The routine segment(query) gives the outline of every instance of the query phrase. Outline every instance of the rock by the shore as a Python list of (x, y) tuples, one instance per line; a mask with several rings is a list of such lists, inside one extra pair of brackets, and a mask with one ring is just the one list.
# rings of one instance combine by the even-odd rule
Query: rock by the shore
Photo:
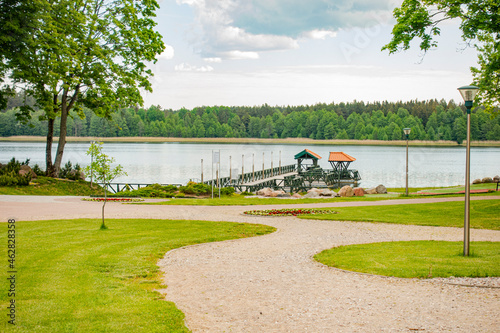
[(366, 194), (377, 194), (377, 192), (376, 188), (372, 188), (365, 190)]
[(299, 199), (303, 197), (299, 194), (297, 193), (296, 193), (292, 195), (292, 198), (296, 198)]
[(496, 182), (500, 182), (500, 176), (498, 175), (497, 175), (493, 177), (493, 181)]
[(378, 185), (376, 188), (376, 192), (379, 194), (387, 194), (387, 190), (385, 186), (381, 184), (382, 185)]
[(474, 184), (481, 184), (482, 182), (482, 180), (480, 179), (476, 179), (471, 183)]
[(273, 191), (271, 190), (273, 189), (268, 188), (264, 188), (259, 190), (255, 193), (260, 196), (264, 196), (266, 197), (270, 196)]
[(291, 197), (290, 193), (280, 193), (276, 196), (279, 198), (289, 198)]
[(482, 183), (493, 183), (493, 179), (490, 177), (485, 177), (482, 179)]
[(319, 194), (320, 193), (315, 191), (312, 191), (308, 192), (305, 196), (304, 194), (303, 198), (316, 198), (320, 196)]
[(336, 197), (337, 195), (338, 194), (333, 191), (329, 189), (323, 189), (319, 194), (320, 196), (329, 197)]
[(358, 197), (364, 196), (365, 192), (363, 188), (355, 188), (353, 189), (354, 195), (355, 196), (360, 196)]
[(342, 197), (352, 197), (354, 194), (353, 188), (351, 186), (347, 185), (346, 185), (339, 190), (338, 195)]
[(32, 175), (31, 176), (31, 178), (37, 178), (37, 176), (35, 172), (34, 172), (30, 166), (26, 165), (21, 165), (19, 173), (19, 175), (24, 176), (28, 174)]

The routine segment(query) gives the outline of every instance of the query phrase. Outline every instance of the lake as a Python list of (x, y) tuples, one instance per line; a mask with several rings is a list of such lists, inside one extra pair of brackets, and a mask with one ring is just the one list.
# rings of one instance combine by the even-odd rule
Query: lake
[[(243, 163), (244, 172), (251, 172), (254, 164), (255, 171), (262, 170), (263, 158), (265, 168), (271, 168), (271, 154), (274, 168), (278, 166), (281, 151), (281, 165), (295, 164), (294, 155), (306, 148), (322, 156), (319, 165), (326, 169), (332, 168), (328, 162), (329, 151), (342, 151), (358, 159), (350, 165), (350, 169), (357, 169), (362, 177), (360, 186), (367, 188), (382, 184), (388, 187), (405, 187), (405, 177), (406, 147), (384, 146), (272, 144), (232, 144), (170, 143), (105, 143), (102, 150), (123, 166), (128, 175), (115, 180), (114, 182), (184, 184), (191, 179), (199, 181), (201, 177), (201, 159), (204, 165), (204, 180), (212, 179), (212, 151), (220, 151), (220, 177), (229, 176), (229, 169), (238, 169), (240, 174)], [(409, 187), (461, 185), (465, 180), (465, 147), (409, 147)], [(45, 170), (45, 142), (0, 142), (0, 163), (6, 163), (13, 157), (22, 161), (30, 157), (30, 165), (38, 164)], [(500, 174), (500, 147), (471, 147), (471, 181), (477, 178), (491, 177)], [(63, 163), (70, 161), (83, 167), (90, 163), (90, 156), (85, 155), (90, 143), (67, 143), (64, 156)], [(55, 144), (52, 153), (56, 151)]]

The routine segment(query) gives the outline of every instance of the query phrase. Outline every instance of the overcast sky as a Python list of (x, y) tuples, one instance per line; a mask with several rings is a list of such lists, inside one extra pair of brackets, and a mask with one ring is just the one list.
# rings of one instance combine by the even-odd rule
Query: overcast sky
[(145, 94), (145, 105), (159, 105), (166, 109), (193, 108), (199, 106), (226, 105), (298, 105), (322, 103), (358, 101), (370, 102), (375, 101), (424, 100), (432, 98), (461, 101), (457, 87), (471, 83), (470, 66), (476, 65), (476, 53), (461, 40), (457, 21), (443, 25), (438, 48), (423, 56), (416, 42), (411, 50), (392, 55), (380, 48), (390, 41), (393, 23), (392, 11), (402, 0), (159, 0), (160, 8), (157, 13), (158, 31), (162, 34), (167, 47), (157, 63), (151, 66), (156, 76), (152, 80), (154, 92)]

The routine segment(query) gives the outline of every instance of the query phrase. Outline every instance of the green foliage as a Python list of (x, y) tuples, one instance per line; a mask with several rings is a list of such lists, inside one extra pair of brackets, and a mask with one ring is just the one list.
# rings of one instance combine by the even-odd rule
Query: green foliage
[(79, 180), (82, 171), (80, 166), (77, 164), (73, 167), (72, 162), (68, 161), (63, 168), (62, 167), (59, 173), (59, 178), (63, 178), (73, 180)]
[[(2, 25), (0, 37), (0, 76), (4, 81), (4, 75), (8, 73), (8, 88), (21, 85), (24, 92), (35, 99), (37, 106), (42, 112), (40, 120), (47, 120), (47, 175), (57, 176), (62, 160), (68, 127), (74, 116), (84, 118), (83, 107), (87, 107), (99, 117), (112, 118), (111, 114), (120, 108), (130, 105), (142, 105), (141, 91), (153, 91), (149, 79), (154, 74), (147, 67), (147, 62), (155, 62), (157, 56), (165, 49), (161, 36), (156, 30), (155, 11), (159, 6), (156, 0), (121, 0), (105, 2), (96, 0), (84, 1), (50, 0), (27, 1), (7, 0), (0, 11)], [(16, 110), (16, 117), (24, 123), (30, 121), (37, 110), (27, 103)], [(59, 119), (59, 144), (54, 163), (51, 150), (56, 119)], [(0, 106), (4, 104), (0, 98)]]
[(190, 182), (185, 186), (182, 186), (178, 189), (182, 192), (186, 194), (203, 195), (207, 195), (211, 193), (211, 186), (206, 184)]
[(176, 186), (172, 185), (163, 186), (159, 184), (154, 184), (135, 190), (128, 190), (120, 192), (115, 196), (124, 196), (141, 197), (160, 198), (164, 198), (175, 197), (177, 190), (178, 190)]
[(382, 48), (392, 53), (410, 48), (411, 42), (415, 38), (420, 39), (420, 49), (425, 52), (438, 46), (434, 38), (440, 34), (439, 24), (444, 21), (456, 19), (460, 20), (460, 28), (463, 40), (477, 49), (479, 68), (471, 67), (475, 84), (480, 87), (480, 91), (476, 98), (477, 103), (485, 106), (487, 111), (497, 113), (500, 100), (500, 6), (497, 0), (404, 0), (400, 7), (394, 10), (394, 16), (397, 21), (392, 32), (392, 40)]
[[(111, 120), (103, 119), (87, 109), (83, 109), (86, 119), (75, 117), (68, 122), (68, 134), (75, 136), (123, 137), (128, 136), (190, 137), (261, 137), (262, 126), (266, 126), (266, 136), (270, 138), (305, 137), (316, 139), (402, 140), (401, 128), (411, 127), (410, 140), (456, 140), (454, 126), (457, 119), (465, 119), (464, 109), (450, 102), (430, 100), (425, 102), (385, 103), (365, 104), (361, 102), (334, 104), (321, 104), (305, 107), (274, 108), (271, 115), (265, 106), (255, 107), (233, 107), (229, 109), (224, 107), (185, 109), (178, 111), (162, 110), (158, 107), (137, 110), (126, 108), (112, 114)], [(17, 123), (14, 109), (0, 114), (0, 136), (19, 135), (45, 135), (47, 123), (36, 118), (43, 115), (43, 111), (37, 111), (26, 127)], [(500, 122), (500, 117), (493, 118), (481, 108), (476, 108), (472, 114), (472, 140), (500, 140), (495, 128)], [(60, 120), (56, 120), (54, 134), (59, 135), (57, 127)], [(151, 111), (155, 114), (150, 122), (148, 115)], [(206, 130), (201, 134), (201, 125)], [(160, 111), (164, 116), (157, 116)]]
[[(105, 197), (106, 199), (107, 193), (106, 189), (109, 184), (117, 177), (128, 174), (123, 170), (122, 165), (118, 165), (112, 168), (111, 165), (114, 161), (114, 158), (110, 157), (102, 152), (102, 142), (92, 142), (86, 154), (91, 156), (92, 160), (90, 164), (85, 169), (87, 173), (93, 175), (97, 181), (104, 184), (104, 189)], [(104, 214), (104, 208), (107, 200), (104, 200), (102, 208), (102, 219), (101, 230), (108, 229), (105, 225)]]
[(18, 161), (13, 157), (6, 165), (0, 168), (0, 186), (28, 186), (31, 180), (32, 176), (29, 172), (24, 176), (19, 174), (22, 165), (29, 165), (29, 159), (22, 163)]

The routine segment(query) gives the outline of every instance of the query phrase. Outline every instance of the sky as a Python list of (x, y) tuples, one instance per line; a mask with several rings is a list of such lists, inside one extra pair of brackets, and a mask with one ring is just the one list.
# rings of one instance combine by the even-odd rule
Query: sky
[(393, 9), (401, 4), (402, 0), (158, 0), (160, 8), (157, 12), (157, 29), (162, 35), (166, 47), (156, 63), (149, 65), (155, 75), (151, 80), (154, 92), (144, 94), (145, 106), (158, 105), (165, 109), (191, 108), (202, 106), (250, 106), (268, 104), (272, 106), (305, 105), (359, 101), (370, 102), (439, 99), (462, 101), (457, 88), (471, 83), (470, 67), (476, 65), (477, 53), (462, 41), (458, 22), (444, 22), (437, 48), (423, 55), (416, 41), (410, 50), (391, 55), (380, 49), (391, 40), (391, 31), (395, 21), (392, 15)]

